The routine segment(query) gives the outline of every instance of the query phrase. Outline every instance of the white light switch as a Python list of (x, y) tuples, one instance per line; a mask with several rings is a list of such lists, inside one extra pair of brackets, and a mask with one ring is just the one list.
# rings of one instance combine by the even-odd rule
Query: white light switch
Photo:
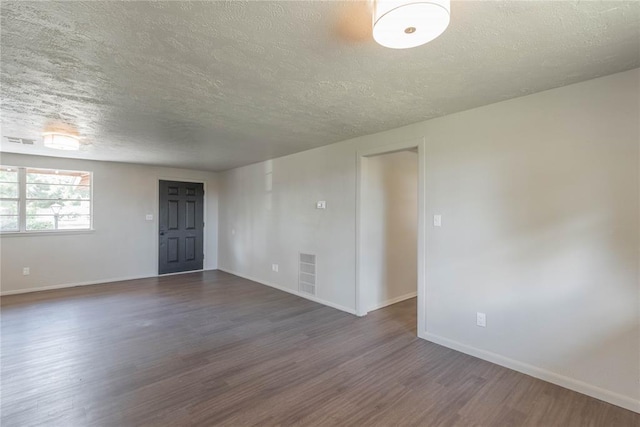
[(477, 317), (476, 322), (477, 326), (484, 327), (486, 327), (486, 315), (485, 313), (477, 312)]
[(278, 272), (279, 270), (279, 265), (277, 264), (272, 264), (272, 271), (274, 272)]
[(442, 216), (438, 214), (439, 215), (434, 215), (433, 220), (433, 225), (436, 227), (441, 227), (442, 223)]
[(326, 201), (317, 201), (316, 206), (317, 209), (326, 209)]
[(25, 276), (30, 275), (30, 268), (28, 267), (24, 267), (23, 270), (23, 275)]
[(153, 215), (151, 214), (146, 214), (145, 219), (147, 221), (152, 221), (153, 219)]

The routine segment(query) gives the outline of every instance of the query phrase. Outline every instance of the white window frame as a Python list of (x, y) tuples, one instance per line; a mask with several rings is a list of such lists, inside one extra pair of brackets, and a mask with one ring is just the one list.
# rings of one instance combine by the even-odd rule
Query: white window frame
[[(93, 184), (93, 171), (87, 171), (58, 169), (34, 166), (18, 166), (0, 165), (5, 168), (17, 169), (18, 174), (18, 222), (19, 230), (0, 230), (0, 235), (20, 235), (43, 234), (69, 234), (93, 232), (94, 218), (93, 209), (94, 205)], [(89, 228), (67, 229), (31, 230), (26, 229), (27, 217), (27, 196), (26, 192), (27, 184), (26, 179), (27, 169), (32, 169), (63, 172), (88, 173), (90, 177), (89, 194), (90, 218), (90, 224)], [(17, 200), (15, 199), (7, 198), (4, 200)]]

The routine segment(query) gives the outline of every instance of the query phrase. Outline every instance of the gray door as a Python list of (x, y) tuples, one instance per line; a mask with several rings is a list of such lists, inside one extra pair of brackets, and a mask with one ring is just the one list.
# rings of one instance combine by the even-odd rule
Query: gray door
[(203, 204), (204, 192), (202, 183), (196, 183), (165, 181), (160, 181), (159, 188), (159, 274), (198, 270), (203, 268)]

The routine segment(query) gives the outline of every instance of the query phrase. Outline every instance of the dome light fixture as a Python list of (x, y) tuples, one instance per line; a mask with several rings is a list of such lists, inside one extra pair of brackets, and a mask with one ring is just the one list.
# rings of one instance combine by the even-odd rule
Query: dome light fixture
[(410, 48), (422, 45), (436, 38), (444, 32), (450, 23), (450, 0), (374, 0), (373, 7), (373, 37), (377, 43), (383, 46), (396, 49)]
[(72, 135), (56, 132), (43, 132), (43, 140), (44, 146), (49, 148), (61, 150), (79, 150), (80, 146), (79, 136)]

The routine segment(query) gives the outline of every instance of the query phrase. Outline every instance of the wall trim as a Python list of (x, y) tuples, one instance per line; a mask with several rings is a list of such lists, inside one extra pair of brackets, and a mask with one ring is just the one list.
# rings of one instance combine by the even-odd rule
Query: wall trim
[(368, 313), (369, 312), (383, 308), (387, 306), (395, 304), (408, 299), (413, 298), (417, 296), (417, 291), (416, 291), (409, 293), (393, 298), (387, 300), (374, 305), (368, 309)]
[(398, 142), (393, 144), (357, 150), (356, 155), (356, 169), (355, 252), (355, 310), (358, 316), (363, 316), (367, 314), (365, 299), (365, 290), (361, 281), (363, 265), (362, 260), (362, 222), (363, 212), (362, 208), (364, 195), (363, 189), (365, 184), (367, 169), (366, 157), (397, 152), (416, 148), (418, 156), (418, 173), (417, 252), (417, 295), (418, 299), (417, 310), (417, 330), (419, 331), (426, 327), (427, 309), (426, 299), (427, 285), (426, 270), (427, 272), (426, 241), (427, 220), (426, 215), (426, 140), (424, 136), (415, 139)]
[(264, 285), (280, 290), (317, 303), (354, 315), (356, 314), (355, 310), (348, 307), (333, 303), (329, 301), (299, 292), (296, 290), (291, 289), (247, 275), (241, 274), (232, 270), (219, 267), (218, 270)]
[(67, 288), (104, 284), (120, 282), (124, 281), (154, 278), (184, 274), (216, 270), (214, 269), (204, 269), (202, 270), (194, 270), (182, 272), (160, 275), (140, 275), (120, 277), (93, 281), (88, 281), (71, 283), (54, 285), (32, 288), (20, 289), (16, 290), (0, 291), (0, 296), (5, 296), (21, 294)]
[(586, 395), (623, 408), (627, 409), (634, 412), (640, 413), (640, 401), (569, 377), (513, 359), (488, 351), (464, 344), (460, 342), (443, 337), (425, 331), (419, 336), (426, 340), (443, 346), (499, 365), (525, 374), (554, 384)]

